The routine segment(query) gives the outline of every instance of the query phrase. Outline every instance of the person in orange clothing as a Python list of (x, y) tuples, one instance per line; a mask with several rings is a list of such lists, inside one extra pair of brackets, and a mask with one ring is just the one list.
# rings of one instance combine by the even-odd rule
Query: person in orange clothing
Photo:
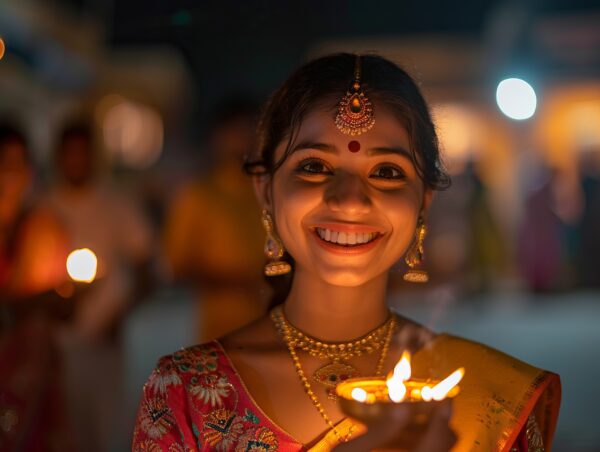
[(243, 156), (251, 151), (255, 143), (255, 132), (258, 110), (252, 101), (241, 98), (225, 100), (216, 110), (209, 128), (208, 146), (215, 165), (210, 171), (182, 188), (175, 197), (167, 219), (164, 234), (164, 249), (173, 277), (191, 284), (196, 293), (197, 301), (197, 323), (198, 339), (203, 342), (227, 333), (255, 319), (266, 311), (266, 304), (261, 293), (263, 282), (262, 274), (264, 233), (260, 227), (259, 212), (250, 181), (242, 172)]

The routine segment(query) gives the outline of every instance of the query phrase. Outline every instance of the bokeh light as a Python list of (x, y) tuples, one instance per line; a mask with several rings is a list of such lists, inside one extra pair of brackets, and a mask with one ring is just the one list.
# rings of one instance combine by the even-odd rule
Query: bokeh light
[(5, 52), (5, 46), (4, 42), (2, 38), (0, 38), (0, 61), (3, 57)]
[(499, 107), (502, 112), (511, 119), (522, 120), (532, 117), (535, 112), (537, 105), (537, 98), (534, 90), (531, 85), (522, 79), (514, 78), (509, 78), (500, 82), (496, 91), (496, 100)]
[(97, 270), (97, 258), (93, 251), (87, 248), (75, 250), (69, 254), (66, 265), (69, 276), (75, 281), (80, 282), (91, 283), (95, 278)]
[(161, 154), (163, 146), (164, 129), (162, 117), (157, 111), (150, 107), (139, 103), (127, 100), (117, 95), (108, 95), (100, 103), (98, 109), (102, 126), (105, 145), (109, 152), (128, 167), (139, 169), (147, 168), (157, 161)]

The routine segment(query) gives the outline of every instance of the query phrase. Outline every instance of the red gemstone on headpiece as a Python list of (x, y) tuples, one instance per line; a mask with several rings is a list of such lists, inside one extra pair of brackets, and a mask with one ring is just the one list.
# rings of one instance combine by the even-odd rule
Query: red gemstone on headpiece
[(360, 143), (357, 141), (353, 140), (348, 143), (348, 147), (349, 151), (354, 153), (359, 151), (361, 146), (360, 147)]

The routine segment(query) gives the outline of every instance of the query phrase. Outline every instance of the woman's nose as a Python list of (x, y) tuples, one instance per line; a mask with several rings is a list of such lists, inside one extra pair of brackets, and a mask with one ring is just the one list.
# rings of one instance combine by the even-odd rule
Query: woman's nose
[(372, 203), (368, 193), (368, 188), (359, 176), (350, 174), (338, 174), (327, 189), (325, 195), (325, 200), (327, 204), (332, 211), (341, 213), (352, 216), (359, 216), (367, 213), (371, 210)]

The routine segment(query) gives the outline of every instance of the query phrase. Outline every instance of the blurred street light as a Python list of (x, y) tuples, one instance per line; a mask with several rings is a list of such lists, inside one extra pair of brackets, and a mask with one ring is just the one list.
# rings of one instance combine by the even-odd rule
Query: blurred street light
[(0, 61), (3, 57), (5, 52), (5, 46), (4, 42), (2, 38), (0, 38)]
[(509, 78), (500, 82), (496, 91), (496, 100), (499, 107), (502, 112), (511, 119), (522, 120), (532, 117), (535, 112), (537, 104), (537, 100), (535, 92), (531, 86), (524, 80), (516, 78)]

